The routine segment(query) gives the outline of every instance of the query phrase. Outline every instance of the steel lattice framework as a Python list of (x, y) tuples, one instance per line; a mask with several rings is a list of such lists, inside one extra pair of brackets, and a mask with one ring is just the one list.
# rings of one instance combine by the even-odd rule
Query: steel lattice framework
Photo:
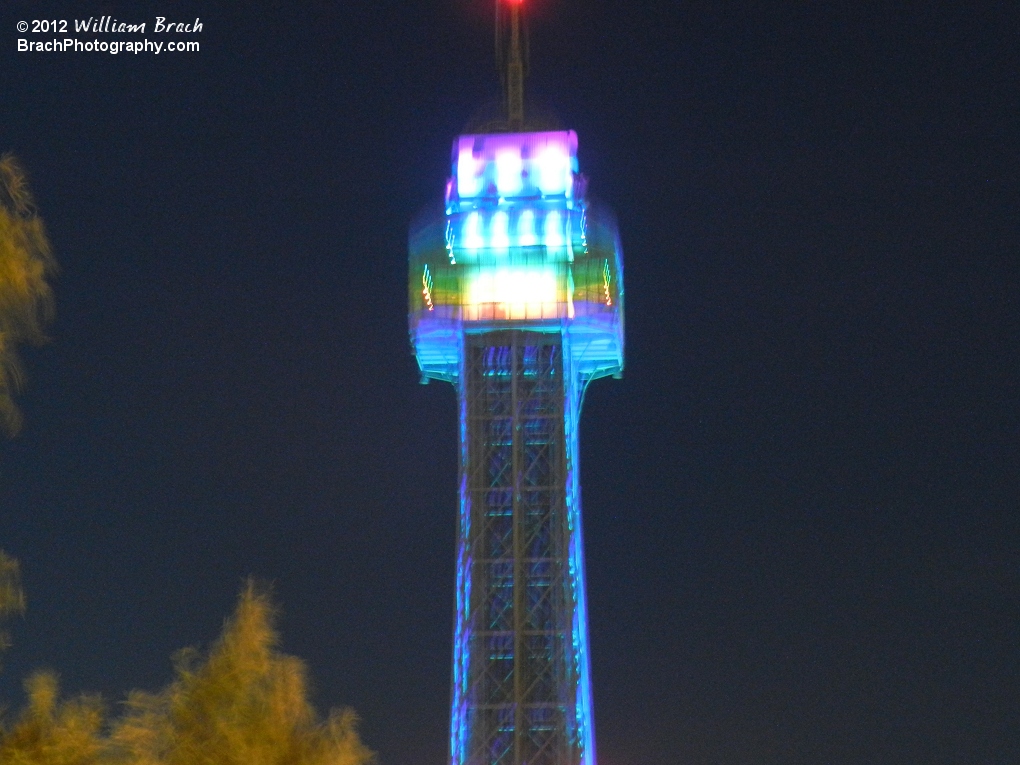
[(467, 609), (457, 617), (466, 639), (468, 661), (454, 700), (464, 718), (463, 763), (552, 765), (579, 760), (572, 752), (581, 751), (576, 698), (582, 670), (571, 647), (579, 581), (570, 575), (570, 537), (576, 519), (569, 518), (566, 485), (569, 459), (564, 426), (565, 390), (562, 345), (557, 335), (523, 331), (506, 331), (468, 337), (461, 394), (467, 411), (465, 476), (468, 520), (462, 530), (469, 584), (463, 594)]

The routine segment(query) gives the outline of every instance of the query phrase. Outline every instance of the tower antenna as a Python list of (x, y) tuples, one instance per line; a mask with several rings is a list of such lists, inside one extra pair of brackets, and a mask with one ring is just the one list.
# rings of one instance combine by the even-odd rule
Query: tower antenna
[(528, 45), (526, 29), (523, 23), (522, 14), (523, 0), (496, 0), (496, 22), (495, 35), (497, 63), (503, 84), (508, 126), (511, 131), (523, 129), (524, 121), (524, 108), (523, 83), (528, 67)]

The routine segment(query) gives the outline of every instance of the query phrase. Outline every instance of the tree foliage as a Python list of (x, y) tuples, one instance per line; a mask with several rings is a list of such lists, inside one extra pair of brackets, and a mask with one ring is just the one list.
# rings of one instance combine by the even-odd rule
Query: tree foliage
[[(12, 614), (20, 613), (24, 610), (25, 604), (24, 594), (20, 584), (19, 566), (17, 561), (0, 551), (0, 621)], [(9, 639), (6, 632), (0, 629), (0, 654), (9, 646)]]
[(160, 694), (132, 693), (125, 714), (113, 729), (111, 740), (130, 765), (192, 765), (197, 762), (224, 765), (363, 765), (373, 757), (361, 742), (356, 730), (357, 716), (350, 710), (335, 710), (326, 721), (320, 721), (308, 700), (306, 673), (301, 660), (278, 652), (278, 637), (273, 626), (273, 608), (269, 598), (250, 583), (242, 593), (235, 615), (228, 621), (218, 642), (205, 657), (194, 649), (181, 652), (176, 658), (176, 680)]
[(17, 353), (18, 345), (27, 342), (39, 343), (45, 338), (43, 329), (52, 317), (52, 295), (48, 280), (55, 272), (56, 266), (42, 220), (37, 213), (21, 167), (11, 154), (0, 156), (0, 429), (13, 436), (21, 426), (21, 414), (14, 402), (14, 395), (20, 390), (23, 381), (22, 368)]
[(120, 716), (106, 721), (99, 698), (87, 696), (60, 702), (56, 677), (49, 673), (36, 674), (25, 684), (29, 702), (11, 726), (0, 727), (0, 765), (368, 765), (374, 756), (359, 739), (356, 714), (350, 709), (335, 710), (323, 721), (309, 702), (305, 667), (299, 659), (280, 653), (271, 598), (249, 582), (242, 592), (234, 615), (226, 622), (222, 635), (207, 653), (188, 648), (175, 656), (175, 679), (159, 693), (131, 692)]
[(104, 742), (102, 737), (103, 709), (98, 697), (84, 696), (65, 702), (58, 701), (58, 686), (56, 676), (46, 671), (31, 676), (25, 684), (28, 701), (24, 710), (13, 726), (0, 734), (0, 765), (100, 765), (103, 761)]

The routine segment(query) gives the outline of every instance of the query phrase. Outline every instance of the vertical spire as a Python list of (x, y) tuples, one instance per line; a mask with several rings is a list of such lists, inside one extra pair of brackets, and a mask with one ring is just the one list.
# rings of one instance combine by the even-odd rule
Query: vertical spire
[(496, 0), (496, 48), (497, 60), (504, 86), (505, 103), (508, 125), (511, 130), (520, 130), (524, 124), (524, 110), (523, 83), (527, 67), (527, 41), (521, 11), (523, 0)]

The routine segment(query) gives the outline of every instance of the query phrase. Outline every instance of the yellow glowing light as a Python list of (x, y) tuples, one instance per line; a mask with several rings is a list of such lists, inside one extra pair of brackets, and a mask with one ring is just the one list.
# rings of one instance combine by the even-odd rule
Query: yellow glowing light
[(536, 267), (511, 267), (507, 266), (479, 270), (468, 280), (465, 298), (465, 319), (487, 318), (510, 319), (543, 318), (556, 318), (561, 312), (558, 278), (556, 269)]
[(432, 291), (433, 281), (427, 264), (423, 272), (422, 282), (423, 286), (422, 292), (425, 303), (429, 311), (434, 311), (434, 306), (431, 291)]

